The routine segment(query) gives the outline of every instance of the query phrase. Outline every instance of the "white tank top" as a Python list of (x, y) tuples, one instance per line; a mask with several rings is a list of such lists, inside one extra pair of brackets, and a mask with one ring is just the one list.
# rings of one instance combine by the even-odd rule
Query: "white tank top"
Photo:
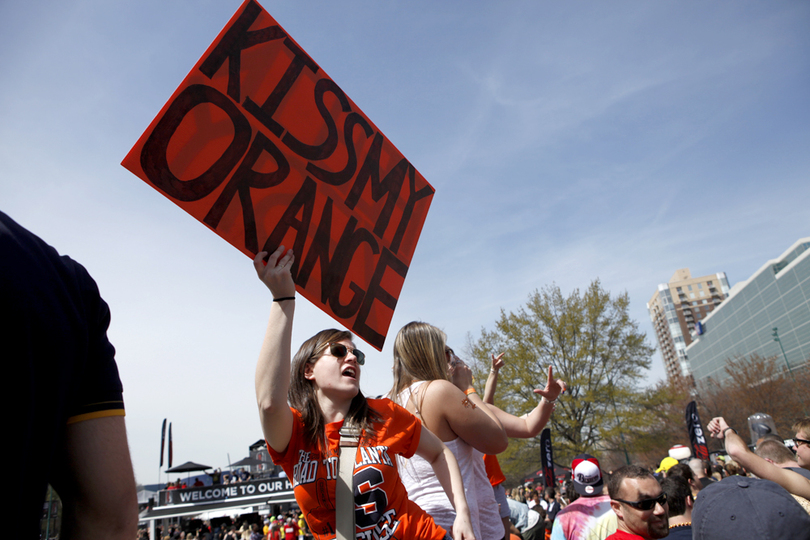
[[(444, 443), (456, 457), (461, 473), (476, 540), (501, 540), (504, 536), (504, 529), (493, 490), (487, 476), (482, 453), (476, 450), (459, 437)], [(432, 517), (436, 523), (450, 532), (456, 516), (454, 509), (434, 473), (431, 464), (415, 454), (410, 460), (397, 456), (400, 477), (408, 493), (409, 499), (416, 503)], [(417, 381), (397, 396), (397, 402), (404, 407), (412, 395), (424, 381)], [(417, 405), (416, 416), (422, 419)]]

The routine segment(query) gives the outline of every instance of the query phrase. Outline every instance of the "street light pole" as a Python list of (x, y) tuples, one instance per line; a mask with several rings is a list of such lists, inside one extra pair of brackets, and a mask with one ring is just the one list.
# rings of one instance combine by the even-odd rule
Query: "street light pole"
[(786, 364), (788, 370), (795, 385), (795, 378), (792, 372), (792, 369), (790, 365), (788, 360), (780, 338), (778, 334), (778, 327), (773, 327), (772, 337), (774, 341), (778, 342), (781, 350), (783, 354), (783, 358)]
[[(792, 369), (787, 358), (785, 351), (780, 338), (778, 334), (778, 328), (773, 326), (772, 336), (774, 341), (778, 342), (783, 355), (783, 358), (786, 364), (788, 370), (793, 381), (794, 385), (796, 385), (795, 377), (793, 374)], [(805, 415), (807, 415), (807, 410), (803, 402), (802, 404), (802, 408)]]

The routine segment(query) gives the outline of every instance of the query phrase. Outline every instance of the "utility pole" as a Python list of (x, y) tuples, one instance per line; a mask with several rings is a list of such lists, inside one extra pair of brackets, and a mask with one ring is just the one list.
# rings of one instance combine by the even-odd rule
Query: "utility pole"
[(790, 365), (788, 360), (780, 338), (778, 334), (778, 328), (773, 326), (772, 336), (774, 341), (778, 342), (783, 355), (783, 358), (785, 362), (790, 375), (795, 385), (795, 378), (792, 372), (792, 369)]
[[(778, 327), (773, 327), (772, 336), (774, 341), (778, 342), (783, 355), (783, 358), (786, 364), (788, 370), (795, 387), (796, 385), (795, 377), (793, 374), (792, 369), (787, 358), (785, 351), (780, 338), (778, 334)], [(806, 417), (807, 415), (807, 409), (802, 401), (802, 409)]]

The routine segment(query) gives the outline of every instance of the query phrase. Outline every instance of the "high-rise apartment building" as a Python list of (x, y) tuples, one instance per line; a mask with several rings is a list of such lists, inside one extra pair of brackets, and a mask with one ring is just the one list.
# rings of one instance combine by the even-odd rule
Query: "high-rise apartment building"
[(692, 342), (692, 335), (701, 321), (728, 296), (729, 288), (727, 277), (723, 272), (701, 277), (693, 278), (688, 268), (677, 270), (668, 283), (660, 284), (657, 290), (648, 303), (647, 307), (656, 335), (668, 378), (672, 380), (685, 379), (690, 381), (692, 373), (685, 348)]

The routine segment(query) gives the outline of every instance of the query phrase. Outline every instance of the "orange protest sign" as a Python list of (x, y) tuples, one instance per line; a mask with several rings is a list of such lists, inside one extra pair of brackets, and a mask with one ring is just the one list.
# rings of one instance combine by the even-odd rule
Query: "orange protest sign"
[(292, 271), (298, 292), (380, 351), (434, 193), (432, 186), (266, 11), (254, 0), (246, 0), (168, 101), (121, 164), (251, 258), (261, 250), (272, 252), (280, 245), (291, 246), (296, 256)]

